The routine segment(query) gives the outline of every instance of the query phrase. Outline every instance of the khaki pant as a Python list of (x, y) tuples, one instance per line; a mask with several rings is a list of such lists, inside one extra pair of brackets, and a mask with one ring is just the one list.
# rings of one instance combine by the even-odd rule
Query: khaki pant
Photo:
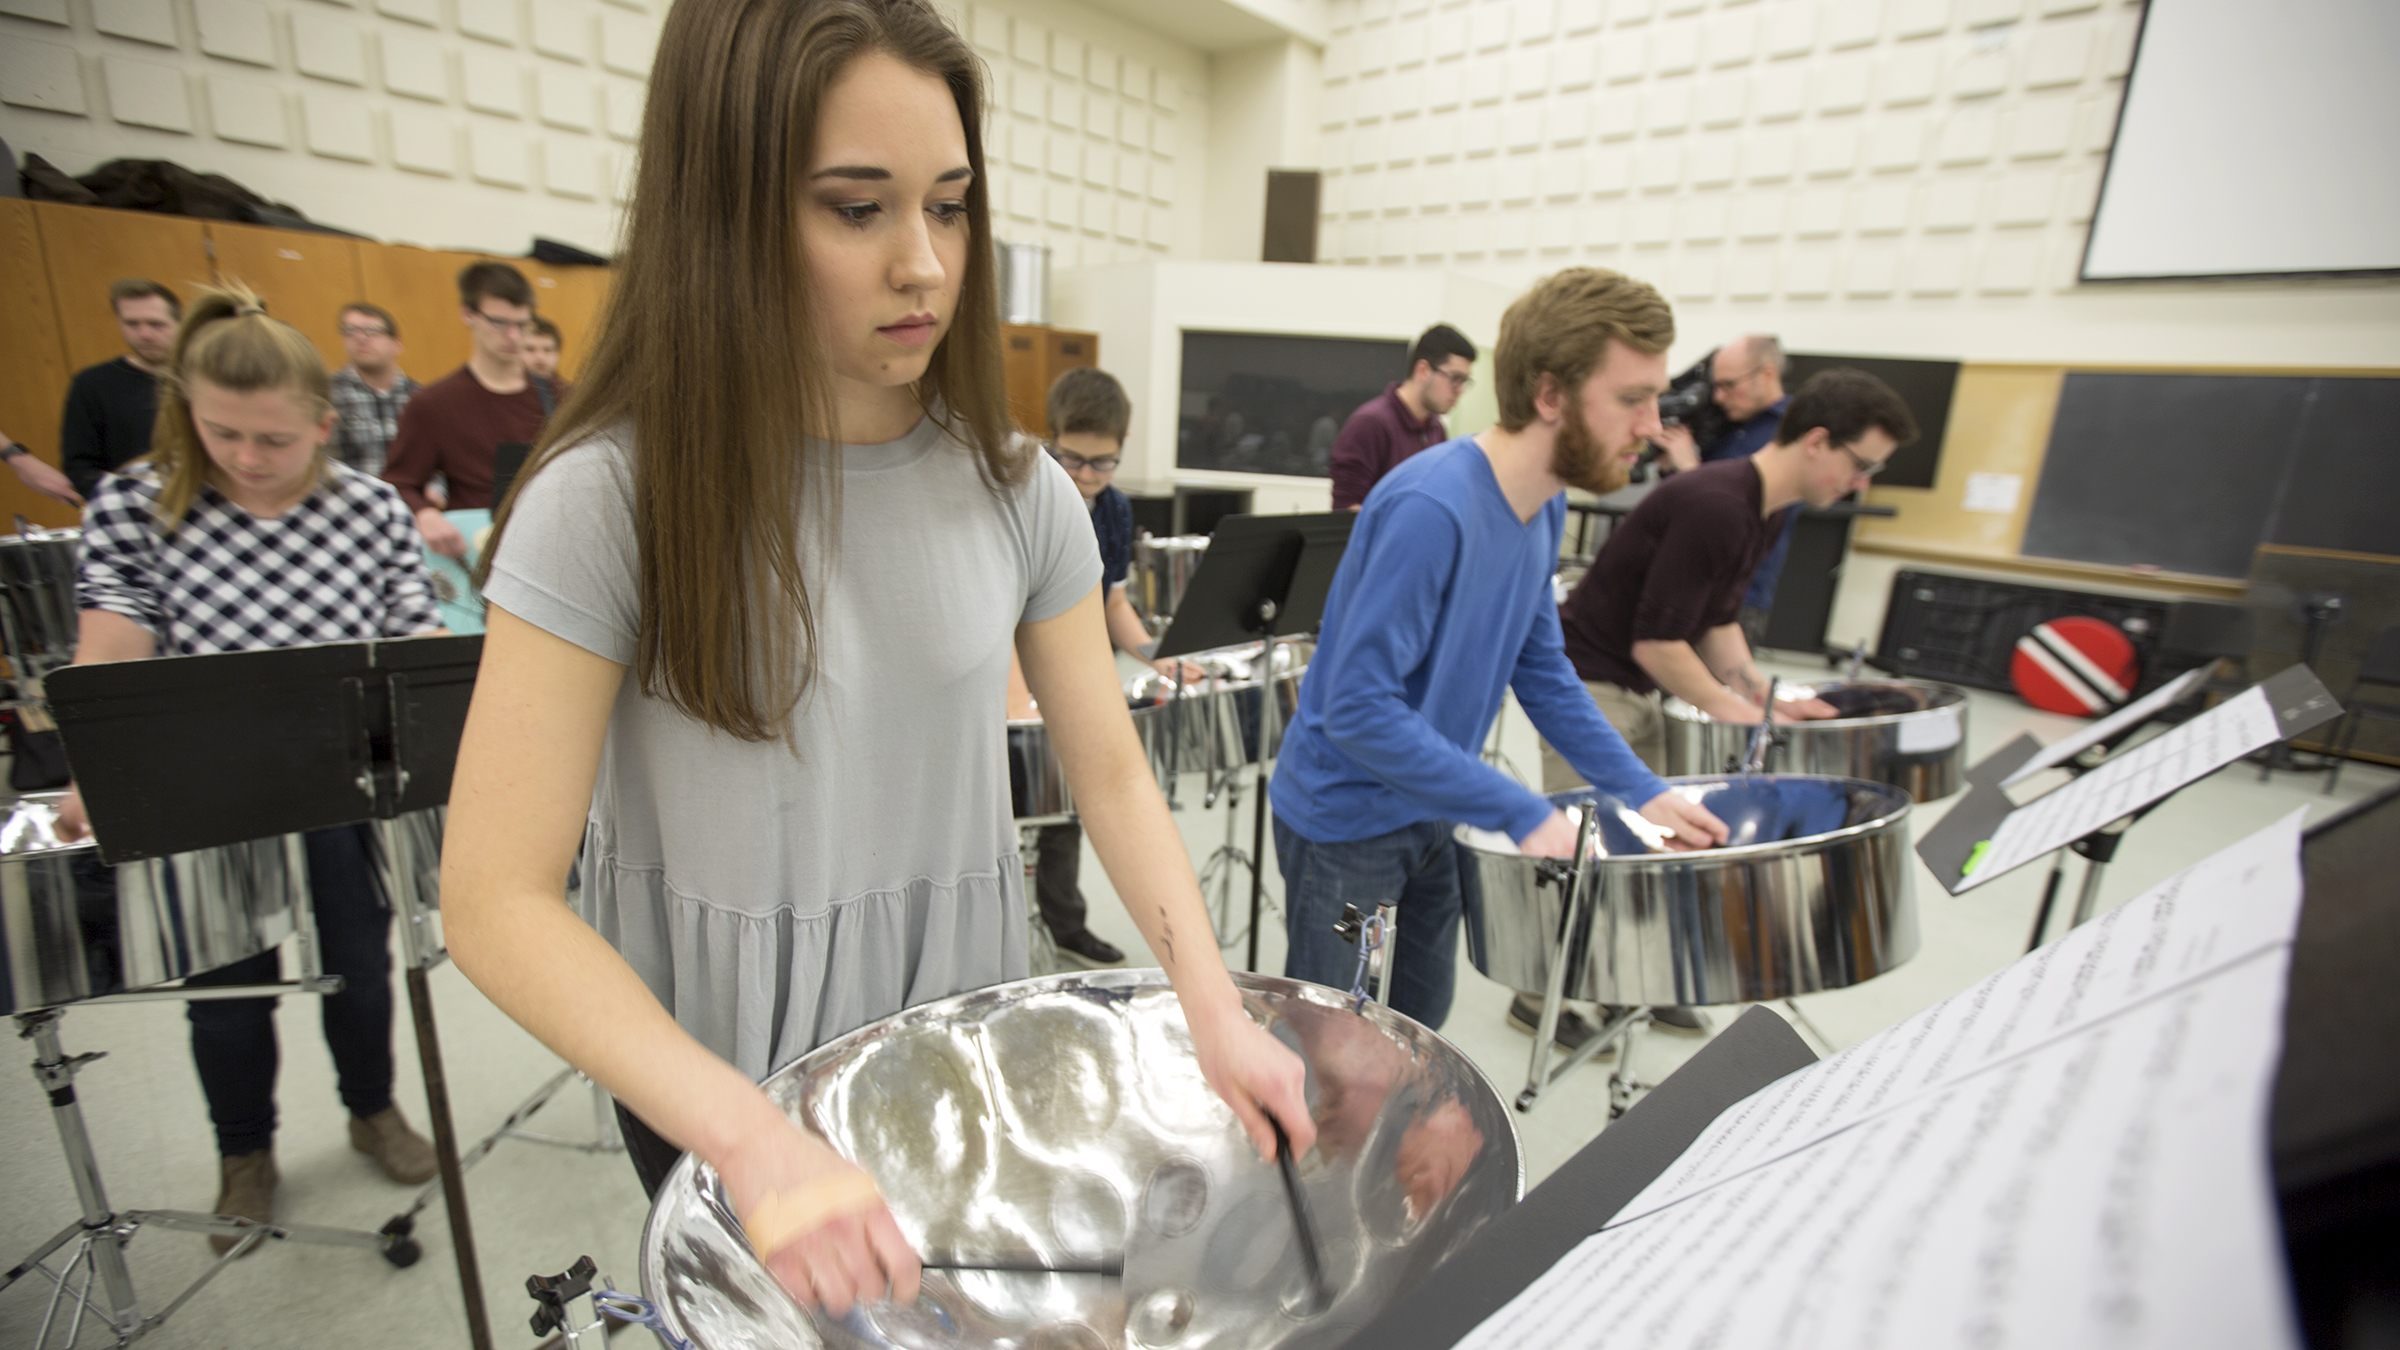
[[(1624, 738), (1636, 756), (1654, 772), (1664, 773), (1664, 727), (1659, 695), (1655, 693), (1638, 694), (1614, 683), (1587, 680), (1584, 685), (1605, 718)], [(1544, 793), (1555, 793), (1583, 786), (1585, 782), (1545, 738), (1541, 745)]]

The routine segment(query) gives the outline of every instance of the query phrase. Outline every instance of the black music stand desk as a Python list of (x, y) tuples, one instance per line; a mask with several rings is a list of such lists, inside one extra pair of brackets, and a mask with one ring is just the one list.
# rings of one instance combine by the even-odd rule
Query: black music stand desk
[[(1283, 516), (1239, 515), (1220, 519), (1207, 549), (1154, 653), (1166, 659), (1246, 643), (1312, 632), (1321, 624), (1326, 600), (1356, 518), (1355, 511)], [(1261, 656), (1258, 740), (1259, 766), (1250, 869), (1253, 877), (1245, 968), (1256, 971), (1263, 897), (1263, 866), (1270, 775), (1267, 770), (1273, 665), (1271, 656)]]
[(401, 819), (446, 804), (483, 639), (442, 635), (74, 666), (53, 674), (46, 688), (103, 860), (115, 863), (354, 823), (374, 824), (383, 883), (401, 913), (407, 984), (471, 1341), (478, 1350), (492, 1346), (426, 971), (442, 955), (417, 908), (421, 880), (439, 861), (424, 820)]

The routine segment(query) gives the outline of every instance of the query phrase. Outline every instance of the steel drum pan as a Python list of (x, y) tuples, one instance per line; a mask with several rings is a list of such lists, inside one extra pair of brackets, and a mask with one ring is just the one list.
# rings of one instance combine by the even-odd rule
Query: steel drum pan
[(1260, 700), (1269, 698), (1265, 759), (1278, 754), (1284, 729), (1294, 712), (1314, 643), (1292, 640), (1273, 645), (1272, 678), (1262, 678), (1257, 646), (1198, 654), (1184, 659), (1208, 673), (1200, 680), (1180, 684), (1150, 670), (1128, 679), (1125, 690), (1138, 733), (1155, 773), (1220, 772), (1260, 762)]
[(40, 670), (65, 664), (72, 658), (80, 627), (75, 594), (80, 530), (51, 530), (21, 523), (18, 535), (0, 535), (0, 620), (6, 623), (5, 638), (12, 656), (22, 656)]
[(272, 949), (294, 931), (295, 916), (310, 902), (304, 847), (297, 834), (114, 866), (101, 862), (90, 840), (62, 844), (56, 836), (55, 817), (64, 793), (42, 793), (14, 801), (0, 824), (0, 1004), (13, 1013), (156, 985), (209, 971)]
[[(1619, 1005), (1690, 1006), (1763, 1001), (1858, 984), (1908, 961), (1918, 948), (1908, 824), (1911, 800), (1899, 787), (1856, 779), (1787, 775), (1669, 779), (1671, 789), (1716, 813), (1733, 831), (1728, 845), (1695, 853), (1652, 852), (1640, 831), (1653, 828), (1620, 802), (1583, 789), (1550, 798), (1563, 809), (1599, 811), (1583, 876), (1589, 899), (1563, 990), (1566, 997)], [(1569, 880), (1552, 880), (1557, 870), (1519, 854), (1506, 837), (1460, 826), (1469, 958), (1481, 973), (1516, 990), (1546, 989), (1552, 951), (1560, 941)]]
[(1066, 817), (1074, 812), (1063, 769), (1058, 759), (1045, 723), (1040, 718), (1007, 720), (1008, 761), (1013, 818), (1022, 821)]
[(1206, 551), (1211, 537), (1205, 535), (1137, 538), (1133, 547), (1130, 601), (1151, 632), (1158, 632), (1175, 613)]
[(1374, 1003), (1355, 1013), (1339, 992), (1278, 978), (1235, 974), (1255, 1015), (1306, 1060), (1320, 1140), (1298, 1169), (1331, 1288), (1327, 1305), (1311, 1297), (1278, 1169), (1262, 1162), (1201, 1075), (1172, 990), (1158, 969), (1083, 972), (1012, 983), (912, 1008), (820, 1047), (765, 1082), (782, 1109), (875, 1177), (907, 1238), (920, 1252), (1090, 1261), (1122, 1253), (1123, 1277), (929, 1270), (916, 1305), (862, 1307), (838, 1324), (795, 1306), (751, 1253), (714, 1172), (687, 1155), (659, 1191), (642, 1235), (642, 1283), (672, 1331), (702, 1350), (864, 1346), (1226, 1350), (1337, 1345), (1522, 1194), (1522, 1160), (1505, 1104), (1467, 1058), (1431, 1031)]
[[(1948, 796), (1964, 785), (1966, 694), (1955, 686), (1923, 681), (1868, 681), (1779, 686), (1779, 698), (1796, 700), (1815, 697), (1834, 705), (1843, 715), (1837, 719), (1778, 724), (1778, 747), (1767, 767), (1785, 772), (1857, 778), (1897, 786), (1921, 803)], [(1679, 699), (1665, 701), (1665, 761), (1668, 774), (1717, 774), (1738, 769), (1754, 725), (1718, 722)]]

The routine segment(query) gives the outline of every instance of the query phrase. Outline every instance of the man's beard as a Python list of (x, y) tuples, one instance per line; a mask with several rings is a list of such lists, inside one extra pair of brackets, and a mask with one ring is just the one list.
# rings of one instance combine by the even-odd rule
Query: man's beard
[(1565, 420), (1554, 441), (1552, 472), (1566, 484), (1599, 495), (1607, 495), (1625, 487), (1630, 479), (1630, 466), (1624, 459), (1623, 452), (1602, 446), (1586, 420), (1577, 401), (1569, 400), (1564, 405)]

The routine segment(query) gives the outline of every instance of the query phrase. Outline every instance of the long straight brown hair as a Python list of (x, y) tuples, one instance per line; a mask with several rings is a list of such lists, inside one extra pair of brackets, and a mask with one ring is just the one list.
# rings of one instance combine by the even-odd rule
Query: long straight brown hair
[[(680, 0), (669, 9), (656, 55), (615, 284), (584, 372), (518, 480), (520, 488), (567, 446), (621, 428), (630, 433), (640, 615), (634, 669), (641, 690), (716, 729), (748, 742), (777, 739), (819, 670), (818, 627), (801, 531), (829, 541), (838, 521), (838, 466), (803, 452), (802, 435), (828, 438), (835, 423), (827, 364), (817, 348), (797, 220), (825, 93), (855, 58), (878, 51), (946, 81), (962, 122), (973, 176), (966, 193), (971, 238), (955, 316), (916, 392), (923, 405), (942, 409), (950, 434), (974, 452), (983, 481), (996, 492), (1025, 480), (1033, 460), (1008, 432), (981, 123), (985, 83), (978, 58), (925, 0)], [(500, 551), (516, 492), (500, 506), (484, 566)]]

